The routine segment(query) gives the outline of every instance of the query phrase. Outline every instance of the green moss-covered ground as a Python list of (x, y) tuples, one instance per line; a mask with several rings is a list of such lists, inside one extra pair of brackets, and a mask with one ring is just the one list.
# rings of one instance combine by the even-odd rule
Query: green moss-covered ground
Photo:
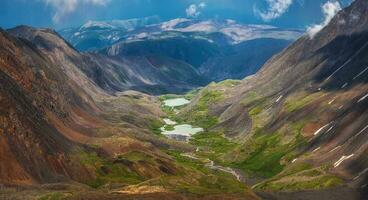
[(343, 183), (341, 179), (333, 175), (327, 173), (328, 166), (323, 166), (315, 168), (311, 165), (307, 163), (298, 163), (290, 166), (281, 173), (274, 177), (255, 186), (254, 188), (259, 190), (280, 191), (287, 191), (310, 190), (314, 190), (325, 189), (338, 186)]
[(92, 152), (90, 153), (82, 152), (78, 154), (78, 156), (82, 163), (87, 167), (95, 171), (95, 179), (89, 180), (86, 184), (94, 188), (98, 188), (104, 185), (113, 183), (117, 183), (121, 184), (126, 185), (136, 184), (145, 180), (145, 178), (140, 176), (136, 173), (128, 169), (128, 167), (120, 163), (114, 162), (113, 160), (109, 160), (105, 158), (98, 156), (97, 153)]
[[(187, 169), (186, 173), (181, 176), (187, 182), (180, 182), (180, 184), (176, 185), (176, 191), (181, 192), (196, 194), (200, 195), (207, 194), (241, 194), (245, 192), (250, 191), (246, 186), (246, 185), (238, 181), (231, 175), (227, 173), (220, 171), (214, 171), (205, 166), (205, 160), (198, 159), (193, 159), (182, 155), (182, 152), (176, 151), (168, 151), (168, 154), (172, 156), (177, 162)], [(174, 181), (171, 179), (163, 180), (163, 182), (168, 181)], [(191, 180), (191, 178), (195, 178)]]
[(221, 91), (215, 90), (204, 89), (201, 93), (198, 101), (196, 105), (189, 111), (183, 115), (181, 116), (184, 120), (187, 123), (195, 125), (201, 127), (205, 129), (209, 129), (218, 123), (218, 119), (216, 116), (210, 115), (209, 110), (209, 106), (219, 101), (223, 98), (223, 94)]
[[(252, 129), (250, 133), (250, 137), (245, 141), (233, 141), (225, 137), (226, 129), (214, 131), (212, 128), (216, 126), (219, 122), (217, 117), (210, 114), (210, 107), (223, 100), (224, 96), (223, 90), (214, 89), (215, 87), (209, 87), (202, 90), (196, 98), (196, 105), (191, 105), (190, 110), (178, 116), (171, 111), (165, 111), (177, 121), (187, 123), (205, 128), (204, 132), (194, 135), (190, 142), (194, 146), (199, 147), (195, 155), (202, 160), (209, 159), (220, 165), (239, 169), (251, 176), (263, 178), (264, 182), (258, 184), (255, 188), (261, 190), (283, 191), (288, 190), (325, 189), (325, 188), (334, 187), (342, 184), (342, 180), (335, 176), (328, 173), (328, 170), (321, 167), (314, 167), (306, 163), (295, 165), (290, 162), (294, 159), (301, 156), (298, 150), (307, 144), (308, 139), (303, 136), (302, 131), (303, 127), (312, 119), (306, 115), (304, 117), (294, 118), (290, 120), (271, 132), (265, 126), (271, 117), (270, 110), (275, 103), (274, 99), (270, 100), (253, 91), (249, 92), (245, 94), (241, 103), (249, 110), (245, 110), (252, 120)], [(279, 112), (286, 115), (296, 112), (300, 112), (304, 108), (317, 100), (321, 96), (321, 92), (310, 94), (302, 92), (291, 97), (286, 97)], [(192, 167), (204, 173), (208, 173), (202, 168), (196, 168), (202, 165), (184, 158), (176, 157), (180, 163), (191, 163)], [(231, 80), (215, 84), (215, 86), (232, 87), (236, 86), (240, 82)]]

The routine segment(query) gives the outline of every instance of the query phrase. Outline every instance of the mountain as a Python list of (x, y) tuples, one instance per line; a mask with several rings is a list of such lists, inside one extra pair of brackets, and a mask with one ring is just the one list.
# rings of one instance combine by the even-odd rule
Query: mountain
[(142, 27), (147, 25), (156, 24), (162, 20), (157, 16), (152, 16), (150, 17), (133, 19), (123, 20), (101, 21), (89, 21), (81, 26), (77, 28), (69, 28), (60, 30), (59, 33), (71, 43), (77, 49), (82, 51), (99, 49), (110, 45), (119, 40), (124, 34), (137, 28)]
[[(227, 174), (219, 173), (204, 166), (201, 162), (193, 161), (183, 162), (184, 156), (177, 152), (193, 151), (195, 147), (189, 144), (170, 140), (160, 135), (158, 131), (163, 125), (161, 106), (157, 97), (131, 90), (112, 92), (112, 86), (119, 77), (115, 73), (115, 62), (128, 62), (119, 75), (128, 77), (126, 83), (131, 83), (139, 78), (143, 81), (154, 80), (156, 71), (151, 69), (150, 76), (142, 77), (132, 73), (144, 71), (144, 65), (140, 65), (141, 69), (130, 69), (128, 64), (133, 60), (109, 59), (102, 55), (82, 54), (67, 43), (55, 31), (48, 29), (37, 29), (25, 26), (21, 26), (8, 30), (0, 30), (0, 144), (0, 170), (1, 198), (22, 199), (53, 199), (61, 198), (74, 199), (183, 199), (200, 197), (210, 199), (257, 199), (256, 195), (246, 186)], [(150, 61), (155, 68), (163, 68), (167, 76), (173, 76), (169, 73), (183, 73), (165, 67), (166, 63), (152, 59)], [(193, 73), (189, 78), (196, 78)], [(105, 84), (104, 80), (111, 80)], [(94, 70), (106, 70), (98, 72)]]
[(209, 135), (203, 136), (209, 141), (218, 141), (219, 134), (231, 140), (219, 151), (211, 151), (210, 145), (203, 142), (198, 155), (208, 155), (224, 165), (235, 166), (249, 175), (249, 182), (255, 182), (253, 187), (264, 199), (364, 199), (368, 196), (367, 188), (368, 176), (367, 172), (368, 130), (368, 73), (367, 69), (368, 55), (368, 1), (356, 0), (347, 8), (339, 12), (327, 26), (312, 38), (306, 34), (280, 53), (274, 56), (253, 76), (248, 77), (241, 81), (227, 81), (211, 84), (199, 92), (190, 105), (180, 112), (180, 116), (188, 122), (208, 129)]
[(265, 25), (239, 24), (233, 20), (207, 20), (193, 19), (179, 18), (146, 27), (141, 27), (129, 33), (128, 34), (127, 40), (154, 39), (171, 36), (166, 33), (188, 33), (186, 34), (193, 33), (192, 38), (201, 38), (213, 42), (221, 44), (238, 44), (246, 41), (263, 38), (268, 38), (284, 40), (295, 40), (301, 35), (301, 31), (289, 29), (281, 29), (273, 26)]
[[(142, 153), (146, 150), (155, 157), (155, 147), (144, 147), (144, 139), (137, 140), (140, 137), (144, 137), (146, 141), (150, 141), (150, 120), (155, 121), (159, 120), (160, 113), (158, 105), (154, 100), (150, 101), (147, 96), (139, 93), (126, 93), (115, 96), (111, 96), (100, 88), (76, 67), (79, 54), (60, 38), (54, 31), (47, 29), (35, 29), (23, 26), (7, 31), (1, 30), (1, 85), (1, 133), (1, 152), (2, 156), (0, 182), (5, 185), (29, 185), (61, 182), (70, 180), (86, 183), (97, 180), (99, 167), (89, 164), (84, 160), (91, 156), (95, 156), (95, 159), (114, 159), (113, 155), (122, 151), (117, 144), (112, 142), (110, 138), (119, 129), (123, 135), (115, 135), (116, 139), (120, 140), (122, 144), (139, 146)], [(107, 166), (106, 170), (119, 170), (127, 170), (126, 166)], [(128, 113), (136, 117), (135, 121), (127, 117)], [(138, 100), (133, 103), (128, 103), (133, 96)], [(117, 102), (125, 102), (125, 104), (114, 106)], [(151, 172), (161, 174), (157, 170)], [(115, 122), (112, 117), (118, 117)], [(113, 113), (120, 112), (120, 116)]]
[[(155, 57), (155, 60), (170, 60), (187, 64), (195, 68), (202, 78), (201, 84), (204, 85), (212, 81), (219, 81), (230, 78), (237, 79), (253, 74), (273, 55), (280, 51), (301, 35), (301, 32), (297, 30), (280, 29), (276, 27), (264, 25), (248, 25), (238, 24), (234, 21), (230, 20), (204, 20), (179, 18), (165, 22), (143, 26), (138, 26), (128, 31), (124, 30), (117, 38), (104, 48), (91, 42), (91, 50), (110, 56), (119, 57)], [(78, 49), (82, 50), (77, 43), (86, 36), (79, 36), (79, 31), (72, 34), (77, 34), (78, 36), (72, 38), (61, 30), (61, 34)], [(111, 28), (100, 28), (101, 34), (100, 35), (90, 36), (95, 38), (101, 35), (113, 35)], [(252, 49), (258, 49), (261, 54), (257, 55)], [(171, 68), (178, 68), (177, 65), (171, 65)], [(90, 31), (86, 30), (83, 32), (88, 35)]]
[(113, 93), (129, 90), (134, 90), (144, 92), (149, 94), (178, 93), (183, 93), (203, 85), (205, 83), (204, 79), (200, 76), (198, 71), (191, 66), (181, 61), (163, 57), (144, 56), (114, 57), (91, 53), (86, 53), (82, 55), (86, 65), (79, 65), (81, 70), (97, 84), (102, 88)]
[[(351, 5), (337, 14), (330, 23), (313, 37), (307, 33), (279, 53), (268, 59), (274, 53), (273, 48), (279, 48), (291, 41), (281, 38), (229, 37), (224, 29), (236, 26), (231, 20), (226, 22), (180, 19), (159, 24), (143, 25), (125, 33), (129, 37), (96, 51), (80, 52), (53, 30), (20, 26), (7, 30), (0, 30), (0, 199), (206, 199), (210, 200), (271, 199), (289, 199), (364, 200), (368, 195), (368, 68), (368, 1), (355, 0)], [(178, 128), (174, 123), (182, 127), (190, 126), (202, 131), (184, 141), (169, 140), (163, 133)], [(208, 85), (183, 95), (153, 95), (170, 92), (184, 92), (212, 81), (233, 77), (240, 77), (256, 72), (242, 80), (226, 80)], [(190, 100), (189, 104), (174, 108), (167, 106), (165, 102), (180, 97)], [(158, 29), (166, 31), (142, 37), (141, 30)], [(271, 29), (275, 27), (255, 26), (258, 31)], [(97, 25), (101, 28), (111, 28), (112, 24)], [(266, 63), (257, 72), (257, 66), (267, 59)], [(245, 61), (247, 68), (240, 67)]]
[[(32, 41), (40, 46), (40, 48), (49, 49), (62, 49), (68, 53), (67, 59), (61, 59), (60, 65), (73, 65), (75, 69), (82, 71), (84, 76), (88, 76), (93, 82), (93, 84), (97, 85), (111, 94), (118, 92), (134, 89), (135, 90), (153, 94), (159, 94), (165, 92), (175, 93), (187, 91), (204, 84), (204, 82), (197, 70), (189, 65), (179, 61), (167, 58), (152, 58), (148, 56), (133, 56), (115, 57), (92, 53), (80, 53), (72, 47), (57, 35), (58, 39), (54, 37), (55, 33), (51, 35), (21, 26), (9, 31), (18, 37), (22, 37)], [(40, 37), (37, 33), (42, 33), (46, 37)], [(74, 77), (80, 75), (71, 74)]]

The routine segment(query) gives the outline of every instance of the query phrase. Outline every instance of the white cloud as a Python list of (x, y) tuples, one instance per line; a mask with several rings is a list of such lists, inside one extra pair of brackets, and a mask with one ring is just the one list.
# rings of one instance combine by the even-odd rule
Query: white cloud
[(69, 14), (74, 12), (80, 4), (81, 5), (88, 5), (103, 6), (107, 4), (110, 0), (40, 0), (43, 1), (48, 6), (52, 7), (54, 9), (53, 22), (55, 23), (59, 23), (62, 19), (64, 17)]
[(316, 34), (320, 31), (326, 26), (327, 26), (336, 14), (342, 9), (340, 3), (337, 1), (329, 1), (322, 5), (322, 10), (324, 15), (324, 19), (322, 23), (321, 24), (317, 24), (310, 26), (307, 28), (307, 32), (310, 38), (313, 39)]
[(196, 4), (192, 4), (186, 9), (186, 13), (187, 17), (191, 17), (193, 18), (197, 17), (201, 14), (201, 10), (205, 8), (206, 7), (206, 3), (202, 2), (197, 5)]
[(206, 3), (205, 2), (201, 2), (198, 6), (199, 8), (203, 8), (206, 7)]
[(253, 7), (255, 14), (259, 15), (264, 21), (270, 21), (274, 19), (278, 18), (284, 14), (286, 12), (293, 2), (293, 0), (266, 0), (268, 7), (266, 11), (262, 11), (260, 10), (255, 6)]

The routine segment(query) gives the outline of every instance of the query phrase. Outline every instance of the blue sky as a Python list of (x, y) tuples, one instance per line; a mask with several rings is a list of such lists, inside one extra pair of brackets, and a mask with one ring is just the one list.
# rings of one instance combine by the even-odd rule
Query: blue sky
[[(312, 24), (320, 23), (323, 19), (322, 5), (328, 1), (338, 1), (336, 0), (0, 0), (0, 27), (7, 28), (22, 24), (38, 27), (49, 27), (58, 29), (77, 26), (84, 23), (89, 20), (104, 20), (136, 18), (157, 15), (166, 20), (181, 17), (232, 19), (245, 23), (266, 24), (274, 25), (279, 27), (303, 29)], [(338, 0), (342, 8), (350, 4), (351, 0)]]

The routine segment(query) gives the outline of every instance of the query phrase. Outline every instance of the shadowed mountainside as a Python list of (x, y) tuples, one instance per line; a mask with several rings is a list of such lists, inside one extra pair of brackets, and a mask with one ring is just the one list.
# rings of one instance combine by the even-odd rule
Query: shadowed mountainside
[[(73, 48), (56, 33), (51, 30), (44, 31), (36, 30), (30, 27), (20, 26), (9, 30), (10, 33), (18, 37), (24, 38), (36, 44), (38, 48), (49, 50), (55, 50), (53, 59), (57, 58), (59, 62), (60, 66), (74, 66), (74, 70), (81, 70), (86, 78), (91, 79), (95, 84), (111, 94), (132, 89), (144, 92), (157, 94), (170, 92), (175, 93), (187, 91), (196, 87), (203, 85), (204, 81), (199, 75), (197, 71), (187, 64), (171, 59), (163, 59), (138, 56), (126, 57), (113, 57), (90, 53), (80, 53)], [(60, 58), (59, 51), (66, 52), (65, 58)]]

